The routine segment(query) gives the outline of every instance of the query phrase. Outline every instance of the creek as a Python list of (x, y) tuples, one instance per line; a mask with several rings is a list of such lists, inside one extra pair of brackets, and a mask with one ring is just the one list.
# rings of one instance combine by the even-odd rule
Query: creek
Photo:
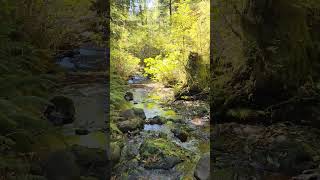
[[(124, 144), (121, 154), (120, 162), (117, 166), (118, 176), (121, 179), (137, 179), (141, 178), (152, 179), (176, 179), (189, 177), (193, 177), (197, 162), (202, 155), (210, 151), (209, 146), (210, 142), (209, 137), (210, 132), (209, 123), (209, 107), (207, 103), (202, 101), (178, 101), (174, 102), (174, 92), (172, 88), (167, 88), (160, 84), (139, 76), (131, 78), (128, 82), (130, 89), (133, 95), (133, 99), (131, 102), (131, 107), (143, 109), (146, 117), (143, 129), (130, 133)], [(162, 122), (155, 123), (153, 119), (160, 119)], [(153, 152), (153, 148), (159, 149)]]

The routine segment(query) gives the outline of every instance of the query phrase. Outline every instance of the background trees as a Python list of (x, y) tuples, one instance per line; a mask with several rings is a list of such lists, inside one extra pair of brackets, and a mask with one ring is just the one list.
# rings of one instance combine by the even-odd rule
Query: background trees
[[(115, 71), (126, 77), (133, 72), (137, 70), (139, 64), (144, 67), (144, 73), (167, 85), (186, 85), (188, 76), (187, 65), (190, 52), (198, 53), (200, 58), (199, 63), (204, 71), (195, 84), (202, 87), (207, 87), (206, 79), (209, 68), (209, 33), (210, 29), (209, 24), (209, 1), (201, 1), (147, 0), (140, 1), (135, 0), (124, 3), (119, 3), (113, 2), (112, 11), (112, 22), (111, 26), (112, 32), (112, 54), (117, 54), (121, 51), (122, 56), (112, 56), (112, 62), (123, 68), (112, 66)], [(121, 73), (124, 71), (130, 74)], [(125, 66), (119, 64), (127, 64)]]

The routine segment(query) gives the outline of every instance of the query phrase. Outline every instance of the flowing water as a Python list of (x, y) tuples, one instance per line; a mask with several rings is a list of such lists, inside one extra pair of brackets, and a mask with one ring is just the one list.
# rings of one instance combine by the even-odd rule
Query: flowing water
[[(68, 74), (71, 74), (76, 72), (75, 77), (80, 76), (77, 78), (68, 80), (63, 88), (56, 92), (56, 95), (62, 95), (68, 97), (73, 101), (75, 108), (75, 119), (73, 123), (64, 125), (61, 129), (62, 133), (65, 137), (66, 141), (70, 145), (76, 144), (90, 148), (106, 149), (108, 142), (106, 132), (104, 130), (106, 126), (107, 114), (106, 107), (106, 97), (108, 94), (106, 84), (101, 82), (96, 81), (95, 77), (91, 78), (93, 81), (89, 82), (83, 81), (84, 77), (90, 79), (90, 76), (94, 73), (101, 71), (105, 65), (105, 49), (88, 47), (83, 46), (78, 49), (73, 50), (71, 57), (64, 57), (58, 58), (56, 62), (61, 68), (65, 69)], [(80, 135), (76, 134), (77, 129), (88, 131), (86, 134)]]
[[(163, 85), (151, 82), (141, 77), (136, 77), (129, 80), (130, 90), (133, 94), (134, 99), (131, 103), (133, 107), (144, 109), (143, 110), (146, 116), (146, 121), (143, 130), (130, 136), (126, 142), (121, 155), (121, 161), (118, 170), (121, 175), (121, 179), (131, 178), (134, 179), (144, 178), (149, 179), (178, 179), (182, 177), (186, 177), (193, 176), (193, 172), (196, 164), (201, 155), (210, 151), (209, 148), (209, 138), (208, 105), (204, 102), (200, 102), (196, 101), (192, 102), (179, 102), (176, 104), (172, 104), (174, 92), (172, 88), (165, 88)], [(157, 168), (145, 168), (142, 162), (137, 163), (135, 158), (127, 158), (134, 156), (139, 159), (141, 156), (141, 145), (146, 141), (163, 139), (164, 136), (168, 144), (174, 143), (174, 148), (168, 148), (169, 154), (180, 150), (191, 155), (191, 156), (169, 169)], [(183, 142), (174, 134), (174, 130), (184, 130), (188, 133), (187, 141)], [(167, 119), (164, 124), (148, 124), (149, 120), (157, 116)], [(198, 113), (200, 108), (205, 108), (207, 111), (203, 114)], [(197, 119), (197, 123), (193, 123), (195, 119)], [(129, 154), (132, 152), (137, 152), (134, 154)], [(122, 165), (121, 162), (127, 162)], [(127, 174), (126, 178), (123, 174)]]

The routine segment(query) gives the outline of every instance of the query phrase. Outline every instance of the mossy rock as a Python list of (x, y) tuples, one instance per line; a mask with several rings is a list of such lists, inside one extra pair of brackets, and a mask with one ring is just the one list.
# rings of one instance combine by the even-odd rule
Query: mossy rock
[(172, 142), (167, 140), (168, 139), (161, 138), (157, 138), (159, 139), (151, 139), (147, 140), (142, 144), (140, 148), (140, 152), (141, 160), (144, 165), (145, 168), (154, 169), (170, 169), (172, 168), (177, 164), (183, 161), (187, 158), (188, 154), (188, 152), (184, 151), (178, 146)]
[(157, 124), (161, 125), (166, 123), (167, 119), (163, 117), (159, 116), (156, 116), (150, 119), (148, 119), (148, 123), (152, 125)]
[(132, 119), (120, 122), (117, 123), (118, 128), (122, 131), (121, 132), (125, 133), (129, 131), (133, 131), (139, 129), (143, 129), (144, 125), (144, 120), (139, 118), (134, 118)]

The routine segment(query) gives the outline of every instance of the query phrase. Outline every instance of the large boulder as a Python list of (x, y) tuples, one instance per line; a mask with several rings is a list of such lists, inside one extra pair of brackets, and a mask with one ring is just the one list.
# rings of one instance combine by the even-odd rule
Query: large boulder
[(121, 112), (120, 113), (120, 118), (117, 119), (120, 120), (116, 122), (118, 127), (122, 132), (126, 132), (133, 131), (139, 129), (143, 129), (146, 117), (143, 109), (137, 108), (131, 108), (133, 109), (128, 109)]
[(144, 110), (140, 108), (133, 108), (131, 109), (135, 112), (133, 113), (140, 118), (142, 118), (144, 121), (146, 118), (146, 116)]
[(122, 110), (124, 111), (120, 112), (119, 116), (125, 120), (130, 119), (135, 117), (135, 114), (133, 110), (132, 109), (128, 109), (126, 110)]
[(207, 153), (202, 156), (198, 162), (195, 170), (194, 175), (197, 178), (195, 179), (202, 180), (209, 180), (210, 176), (210, 153)]
[(172, 142), (164, 138), (160, 138), (156, 139), (148, 139), (144, 141), (140, 148), (140, 151), (141, 161), (146, 169), (164, 169), (168, 170), (172, 168), (179, 163), (183, 161), (184, 158), (186, 158), (186, 154), (185, 153), (182, 149)]
[(133, 119), (117, 122), (117, 125), (119, 129), (120, 130), (125, 133), (126, 132), (133, 131), (137, 129), (143, 129), (144, 125), (144, 120), (140, 118), (133, 118)]
[(161, 125), (166, 123), (166, 119), (164, 117), (158, 116), (156, 116), (150, 119), (148, 119), (148, 124), (155, 125), (153, 124), (157, 124)]
[(66, 124), (72, 123), (74, 121), (75, 113), (75, 108), (73, 100), (67, 97), (63, 96), (56, 96), (50, 100), (51, 104), (52, 105), (48, 105), (44, 113), (45, 117), (56, 126), (60, 126)]
[(120, 117), (122, 117), (127, 120), (130, 119), (137, 117), (143, 119), (143, 120), (147, 118), (146, 117), (143, 109), (139, 108), (133, 108), (131, 109), (127, 109), (121, 112), (120, 111), (120, 115), (119, 113)]

